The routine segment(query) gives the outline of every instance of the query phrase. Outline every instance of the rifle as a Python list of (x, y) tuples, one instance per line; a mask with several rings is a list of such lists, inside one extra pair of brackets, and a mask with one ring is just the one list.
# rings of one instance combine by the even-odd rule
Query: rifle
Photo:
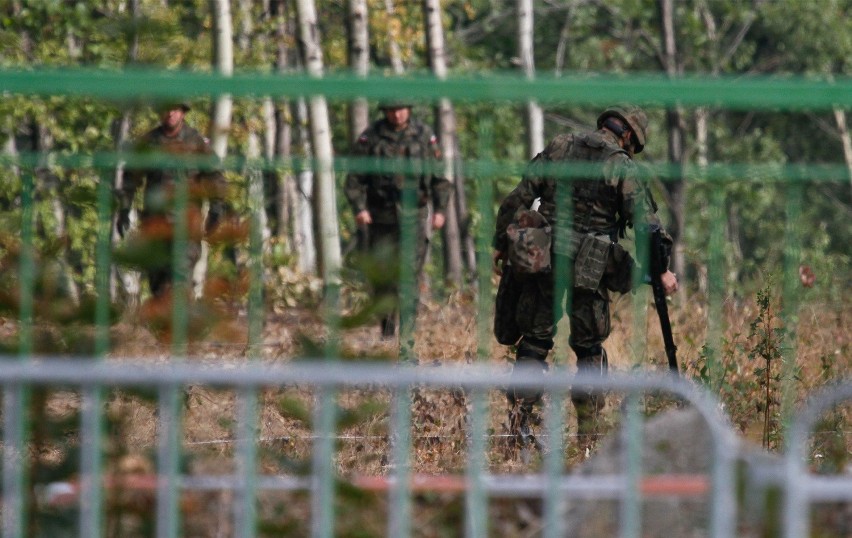
[(652, 286), (655, 306), (659, 317), (670, 372), (677, 374), (679, 372), (676, 354), (677, 347), (674, 342), (667, 305), (665, 292), (662, 282), (661, 275), (666, 269), (663, 264), (665, 253), (662, 242), (661, 231), (659, 227), (652, 227), (651, 234), (650, 269), (650, 282)]

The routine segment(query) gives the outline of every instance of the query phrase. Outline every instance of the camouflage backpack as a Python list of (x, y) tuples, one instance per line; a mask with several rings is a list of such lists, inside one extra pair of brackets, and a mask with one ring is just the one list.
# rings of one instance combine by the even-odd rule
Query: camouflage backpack
[(509, 242), (508, 257), (514, 271), (519, 274), (532, 274), (548, 272), (551, 270), (551, 243), (552, 229), (543, 215), (535, 210), (521, 208), (516, 212), (512, 223), (508, 226), (506, 231)]

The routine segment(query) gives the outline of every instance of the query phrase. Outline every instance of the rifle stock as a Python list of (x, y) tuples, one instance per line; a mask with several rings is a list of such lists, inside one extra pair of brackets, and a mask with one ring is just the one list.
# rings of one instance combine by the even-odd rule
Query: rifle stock
[(650, 277), (656, 311), (659, 317), (668, 362), (669, 370), (675, 374), (679, 373), (676, 352), (677, 348), (674, 342), (666, 300), (666, 296), (661, 277), (666, 269), (663, 263), (665, 256), (664, 248), (662, 243), (661, 230), (658, 228), (651, 231), (651, 244), (650, 261), (651, 273)]

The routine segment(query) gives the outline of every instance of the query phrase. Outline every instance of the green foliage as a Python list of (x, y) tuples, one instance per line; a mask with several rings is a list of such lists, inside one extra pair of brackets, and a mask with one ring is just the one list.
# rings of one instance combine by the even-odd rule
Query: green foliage
[(778, 326), (778, 318), (774, 312), (771, 291), (774, 281), (770, 276), (764, 288), (758, 291), (757, 297), (758, 315), (750, 322), (748, 337), (752, 343), (747, 356), (750, 361), (758, 363), (754, 369), (754, 375), (763, 393), (763, 399), (757, 406), (763, 413), (763, 448), (777, 447), (780, 436), (779, 428), (780, 408), (781, 374), (782, 344), (787, 330)]

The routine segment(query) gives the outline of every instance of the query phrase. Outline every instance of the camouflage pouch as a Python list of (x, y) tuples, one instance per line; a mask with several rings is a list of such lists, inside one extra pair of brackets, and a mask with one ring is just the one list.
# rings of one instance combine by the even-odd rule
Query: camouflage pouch
[(548, 272), (551, 270), (551, 242), (552, 230), (543, 216), (535, 210), (521, 209), (516, 212), (513, 222), (508, 226), (506, 231), (509, 242), (508, 257), (514, 271), (519, 274), (532, 274)]
[(594, 291), (598, 289), (606, 269), (612, 243), (608, 236), (602, 235), (587, 234), (580, 245), (574, 264), (574, 287)]
[(633, 286), (633, 270), (635, 263), (630, 253), (619, 244), (615, 243), (612, 247), (607, 266), (603, 280), (604, 285), (608, 290), (624, 294), (632, 290)]

